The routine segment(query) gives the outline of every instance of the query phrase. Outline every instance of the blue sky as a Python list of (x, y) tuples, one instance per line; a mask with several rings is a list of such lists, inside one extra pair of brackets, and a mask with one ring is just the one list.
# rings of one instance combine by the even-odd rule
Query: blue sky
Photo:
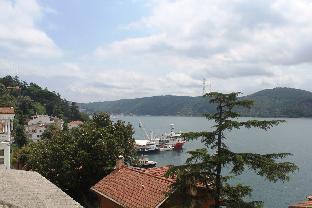
[(43, 0), (40, 4), (45, 5), (53, 10), (52, 12), (45, 15), (42, 19), (39, 24), (55, 42), (57, 45), (62, 46), (62, 49), (83, 54), (87, 51), (93, 52), (91, 51), (101, 44), (106, 44), (121, 39), (129, 37), (135, 37), (144, 34), (145, 32), (127, 30), (122, 28), (127, 26), (130, 23), (138, 20), (144, 15), (148, 14), (148, 7), (141, 3), (133, 1), (111, 0), (99, 0), (90, 2), (85, 0), (67, 0), (62, 2), (53, 0)]
[(68, 0), (64, 1), (46, 0), (0, 0), (0, 75), (16, 75), (29, 82), (36, 82), (42, 86), (58, 92), (64, 97), (70, 100), (81, 102), (110, 100), (168, 94), (197, 96), (201, 94), (203, 78), (212, 83), (212, 89), (223, 92), (238, 91), (248, 94), (266, 88), (281, 86), (300, 88), (312, 91), (312, 74), (311, 69), (312, 55), (312, 3), (308, 0), (231, 0), (91, 0)]

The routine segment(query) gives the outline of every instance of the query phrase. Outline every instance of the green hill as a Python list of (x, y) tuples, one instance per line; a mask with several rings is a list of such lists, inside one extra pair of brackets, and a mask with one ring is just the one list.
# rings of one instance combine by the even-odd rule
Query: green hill
[[(79, 104), (80, 108), (89, 113), (104, 111), (115, 114), (119, 114), (152, 115), (181, 115), (186, 116), (190, 115), (195, 116), (199, 116), (206, 112), (214, 112), (214, 106), (210, 104), (206, 98), (200, 97), (178, 96), (173, 96), (167, 95), (165, 96), (157, 96), (132, 99), (124, 99), (115, 101), (95, 102), (91, 103)], [(256, 101), (254, 107), (249, 111), (241, 112), (245, 116), (270, 117), (312, 117), (312, 92), (290, 88), (275, 88), (273, 89), (266, 89), (247, 96), (241, 97), (241, 99), (248, 99)]]
[(243, 98), (246, 99), (254, 100), (255, 104), (254, 107), (245, 115), (264, 117), (312, 117), (312, 93), (308, 91), (298, 89), (288, 88), (276, 88), (270, 89), (263, 90)]
[(49, 115), (56, 116), (63, 119), (68, 121), (73, 120), (83, 120), (84, 115), (79, 112), (78, 107), (75, 102), (70, 102), (62, 98), (58, 93), (49, 91), (47, 88), (43, 88), (34, 83), (29, 83), (22, 81), (17, 77), (6, 76), (0, 79), (0, 106), (11, 106), (15, 108), (16, 118), (22, 123), (26, 119), (33, 115), (38, 114), (45, 114)]
[(207, 103), (205, 98), (201, 97), (175, 96), (168, 95), (164, 96), (157, 96), (140, 98), (132, 99), (124, 99), (115, 101), (97, 102), (90, 103), (84, 104), (79, 104), (81, 108), (86, 110), (89, 113), (93, 113), (101, 111), (109, 112), (115, 114), (124, 114), (147, 115), (200, 115), (199, 112), (203, 112), (212, 110), (213, 106)]

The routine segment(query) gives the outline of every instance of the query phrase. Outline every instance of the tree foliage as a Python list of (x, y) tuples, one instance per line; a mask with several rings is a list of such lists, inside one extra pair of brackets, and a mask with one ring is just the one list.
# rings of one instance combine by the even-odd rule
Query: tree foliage
[[(260, 154), (254, 153), (236, 153), (230, 150), (226, 142), (226, 133), (233, 130), (237, 130), (241, 128), (250, 128), (255, 127), (266, 131), (284, 121), (282, 120), (260, 121), (256, 120), (242, 121), (238, 120), (239, 114), (234, 110), (241, 108), (250, 108), (254, 102), (247, 100), (238, 100), (239, 93), (222, 94), (214, 92), (204, 95), (210, 98), (210, 102), (216, 106), (216, 112), (205, 114), (206, 118), (214, 121), (213, 131), (207, 132), (192, 132), (186, 133), (182, 136), (190, 140), (200, 138), (206, 148), (199, 149), (188, 152), (190, 156), (187, 160), (185, 165), (171, 168), (166, 176), (173, 176), (177, 179), (172, 189), (176, 191), (174, 193), (191, 204), (184, 203), (189, 207), (204, 203), (209, 199), (213, 199), (215, 203), (215, 207), (219, 208), (221, 205), (232, 208), (249, 208), (262, 206), (260, 201), (246, 202), (245, 198), (251, 194), (252, 189), (248, 186), (240, 184), (232, 185), (228, 181), (234, 177), (242, 174), (247, 168), (254, 171), (257, 175), (262, 176), (272, 182), (289, 180), (289, 173), (293, 172), (298, 168), (295, 164), (282, 160), (292, 154), (286, 153)], [(197, 194), (190, 194), (188, 190), (192, 190)], [(227, 170), (222, 172), (225, 168)]]
[(15, 157), (17, 161), (21, 160), (24, 164), (24, 169), (33, 170), (38, 172), (76, 199), (81, 202), (83, 193), (88, 192), (91, 186), (93, 185), (114, 169), (118, 155), (123, 155), (128, 162), (135, 156), (133, 133), (132, 126), (122, 121), (112, 122), (108, 114), (102, 113), (94, 116), (94, 119), (86, 122), (77, 128), (69, 130), (59, 131), (51, 127), (42, 140), (30, 144), (22, 149)]
[(28, 118), (32, 115), (36, 114), (46, 114), (54, 116), (67, 120), (83, 120), (85, 117), (79, 111), (77, 106), (75, 102), (70, 102), (64, 99), (62, 99), (58, 93), (49, 91), (47, 88), (43, 88), (38, 85), (34, 83), (29, 83), (22, 81), (17, 77), (6, 76), (0, 79), (0, 106), (11, 106), (16, 108), (16, 112), (22, 116), (20, 117)]

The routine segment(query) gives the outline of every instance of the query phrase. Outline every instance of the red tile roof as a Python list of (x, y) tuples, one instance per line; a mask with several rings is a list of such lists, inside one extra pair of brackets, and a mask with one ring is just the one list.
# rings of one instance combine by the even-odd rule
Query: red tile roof
[(166, 172), (167, 172), (170, 167), (171, 166), (165, 166), (161, 167), (157, 167), (153, 168), (143, 169), (142, 170), (144, 173), (158, 177), (161, 177), (165, 179), (170, 180), (173, 182), (174, 182), (174, 179), (170, 178), (168, 178), (164, 176)]
[(83, 124), (83, 122), (78, 120), (73, 121), (69, 122), (69, 124), (74, 124), (79, 125)]
[(310, 196), (306, 197), (310, 200), (308, 201), (302, 202), (289, 206), (289, 208), (312, 208), (312, 196)]
[(167, 192), (170, 191), (170, 186), (174, 180), (168, 179), (163, 176), (165, 172), (170, 168), (168, 167), (155, 168), (145, 169), (147, 170), (127, 167), (122, 168), (114, 171), (100, 181), (94, 186), (91, 189), (101, 195), (125, 207), (134, 208), (154, 208), (161, 204), (161, 203), (165, 201)]
[(12, 107), (0, 107), (0, 114), (14, 114), (14, 108)]

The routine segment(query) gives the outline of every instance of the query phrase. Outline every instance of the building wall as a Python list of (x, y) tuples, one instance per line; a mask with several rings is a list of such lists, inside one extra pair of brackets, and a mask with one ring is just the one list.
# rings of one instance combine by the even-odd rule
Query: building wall
[(102, 196), (99, 196), (99, 207), (102, 208), (123, 208), (123, 207), (108, 199)]
[(6, 167), (4, 168), (10, 169), (10, 162), (11, 164), (10, 155), (10, 146), (11, 136), (11, 132), (13, 125), (14, 114), (0, 114), (0, 121), (1, 125), (0, 130), (0, 165), (4, 165)]

